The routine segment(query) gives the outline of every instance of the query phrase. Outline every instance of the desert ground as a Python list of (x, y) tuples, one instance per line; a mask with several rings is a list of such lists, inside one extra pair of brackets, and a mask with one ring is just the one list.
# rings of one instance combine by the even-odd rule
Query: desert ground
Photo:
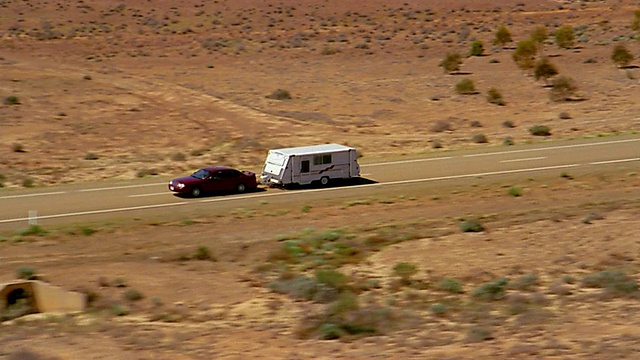
[[(474, 148), (634, 133), (640, 128), (640, 32), (634, 24), (639, 1), (307, 1), (93, 1), (64, 2), (0, 0), (0, 196), (25, 187), (54, 187), (61, 184), (172, 177), (214, 163), (259, 171), (268, 149), (331, 142), (356, 146), (363, 162)], [(267, 202), (220, 216), (198, 211), (178, 220), (169, 214), (127, 222), (116, 219), (47, 228), (25, 228), (0, 234), (0, 282), (13, 280), (26, 268), (56, 286), (86, 293), (90, 301), (85, 313), (13, 316), (19, 308), (3, 312), (0, 325), (0, 359), (300, 359), (637, 358), (640, 351), (639, 306), (640, 245), (636, 231), (640, 222), (640, 180), (637, 160), (583, 174), (560, 173), (440, 184), (425, 192), (411, 189), (372, 192), (370, 197), (324, 202), (312, 207), (301, 201), (283, 209)], [(534, 61), (546, 58), (559, 70), (555, 78), (537, 80), (533, 69), (521, 69), (512, 58), (519, 44), (542, 26), (550, 36), (538, 44)], [(576, 84), (568, 96), (553, 100), (553, 81), (562, 75)], [(575, 38), (568, 47), (557, 46), (553, 34), (567, 24)], [(624, 45), (634, 59), (618, 65), (611, 60), (615, 45)], [(462, 55), (459, 69), (446, 72), (440, 64), (453, 51)], [(513, 41), (494, 44), (499, 27), (508, 28)], [(459, 93), (455, 86), (464, 79), (472, 80), (476, 91)], [(503, 105), (487, 101), (491, 88), (502, 94)], [(548, 136), (535, 136), (530, 130), (536, 125), (550, 128)], [(484, 51), (472, 56), (469, 50), (481, 40)], [(473, 232), (467, 224), (483, 225)]]

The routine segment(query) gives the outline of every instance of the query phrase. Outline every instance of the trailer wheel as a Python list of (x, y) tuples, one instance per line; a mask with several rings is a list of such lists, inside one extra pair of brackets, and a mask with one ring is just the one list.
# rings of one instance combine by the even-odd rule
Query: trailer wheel
[(236, 190), (238, 193), (242, 193), (245, 192), (246, 188), (245, 184), (241, 183), (237, 185)]
[(194, 187), (191, 191), (190, 193), (192, 197), (199, 197), (201, 194), (201, 189), (198, 187)]
[(320, 180), (320, 184), (323, 186), (325, 186), (329, 184), (329, 179), (330, 181), (329, 177), (322, 177)]

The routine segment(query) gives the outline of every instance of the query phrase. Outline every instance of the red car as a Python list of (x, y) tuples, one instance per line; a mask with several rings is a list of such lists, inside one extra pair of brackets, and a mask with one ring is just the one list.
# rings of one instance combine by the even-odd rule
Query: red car
[(170, 181), (168, 188), (175, 193), (191, 195), (193, 197), (197, 197), (204, 193), (219, 191), (234, 191), (240, 193), (250, 190), (256, 189), (257, 185), (256, 176), (254, 172), (248, 171), (240, 171), (232, 168), (220, 166), (209, 167), (198, 170), (189, 176), (177, 178)]

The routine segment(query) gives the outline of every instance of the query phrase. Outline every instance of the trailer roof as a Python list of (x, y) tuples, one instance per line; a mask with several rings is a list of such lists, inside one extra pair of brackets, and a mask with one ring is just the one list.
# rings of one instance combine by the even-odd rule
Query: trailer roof
[(288, 155), (307, 155), (323, 153), (331, 152), (336, 151), (342, 151), (355, 150), (355, 148), (350, 147), (338, 144), (322, 144), (318, 145), (287, 148), (273, 149), (271, 151), (280, 153)]

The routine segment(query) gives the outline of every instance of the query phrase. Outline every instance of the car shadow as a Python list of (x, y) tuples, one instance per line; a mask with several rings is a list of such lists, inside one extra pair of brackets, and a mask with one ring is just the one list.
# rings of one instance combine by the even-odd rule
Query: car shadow
[(248, 194), (265, 192), (266, 188), (258, 186), (256, 189), (247, 190), (243, 193), (239, 193), (235, 191), (218, 191), (203, 193), (199, 196), (195, 198), (189, 194), (173, 193), (173, 196), (184, 199), (198, 199), (214, 197), (220, 197), (236, 195), (243, 195)]

